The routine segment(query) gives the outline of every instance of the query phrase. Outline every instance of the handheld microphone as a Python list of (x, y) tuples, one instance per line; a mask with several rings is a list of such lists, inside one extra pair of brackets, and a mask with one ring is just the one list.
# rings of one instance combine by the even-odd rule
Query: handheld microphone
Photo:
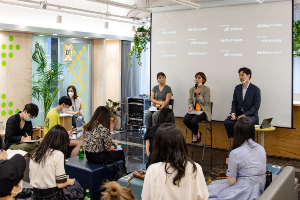
[[(199, 84), (195, 84), (195, 89), (197, 89), (198, 85)], [(194, 97), (196, 97), (196, 93), (194, 93)]]

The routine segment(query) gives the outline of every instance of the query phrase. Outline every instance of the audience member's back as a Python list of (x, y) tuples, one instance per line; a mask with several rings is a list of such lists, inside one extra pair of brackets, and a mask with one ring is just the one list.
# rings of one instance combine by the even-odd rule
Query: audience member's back
[(102, 196), (101, 200), (134, 200), (134, 196), (129, 188), (123, 187), (120, 186), (117, 182), (113, 181), (114, 182), (109, 182), (105, 183), (102, 187), (105, 188), (105, 192), (102, 193), (103, 196)]

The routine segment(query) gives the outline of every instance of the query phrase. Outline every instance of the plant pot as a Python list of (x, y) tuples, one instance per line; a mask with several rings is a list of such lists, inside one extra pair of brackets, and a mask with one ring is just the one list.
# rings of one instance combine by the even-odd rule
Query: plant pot
[(114, 130), (114, 123), (115, 119), (113, 118), (111, 118), (110, 121), (110, 132), (113, 132)]

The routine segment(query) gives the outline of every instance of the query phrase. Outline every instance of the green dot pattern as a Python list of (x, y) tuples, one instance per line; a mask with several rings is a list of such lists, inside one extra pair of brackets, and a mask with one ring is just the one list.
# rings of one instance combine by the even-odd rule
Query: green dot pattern
[(6, 94), (2, 94), (1, 97), (2, 99), (6, 99)]
[(2, 108), (5, 108), (6, 107), (6, 103), (4, 101), (1, 105)]
[(13, 45), (11, 43), (9, 46), (10, 51), (11, 50), (13, 49)]
[(5, 58), (6, 57), (6, 53), (4, 52), (1, 54), (2, 58)]
[(13, 110), (9, 110), (8, 114), (11, 115), (13, 115)]
[(13, 39), (13, 36), (9, 36), (9, 41), (13, 41), (14, 37)]
[(6, 61), (2, 61), (1, 65), (2, 63), (2, 66), (6, 66)]
[(20, 45), (16, 45), (16, 50), (19, 50), (20, 49)]
[(13, 106), (13, 102), (10, 101), (8, 104), (9, 107), (12, 107)]
[(15, 114), (19, 113), (21, 111), (18, 109), (16, 109)]
[(6, 111), (2, 111), (1, 114), (3, 116), (7, 115), (6, 114)]
[(4, 44), (2, 44), (2, 49), (5, 50), (6, 49), (6, 45)]
[(13, 58), (13, 53), (9, 53), (9, 58)]

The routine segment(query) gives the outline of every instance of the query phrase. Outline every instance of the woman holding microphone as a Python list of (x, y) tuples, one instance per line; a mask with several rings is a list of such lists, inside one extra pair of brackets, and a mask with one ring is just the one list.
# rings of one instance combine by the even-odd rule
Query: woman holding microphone
[(151, 97), (152, 107), (157, 106), (159, 110), (160, 111), (152, 111), (148, 110), (145, 117), (146, 121), (146, 127), (147, 129), (155, 125), (156, 125), (157, 118), (159, 113), (162, 108), (167, 107), (168, 109), (169, 105), (169, 102), (172, 96), (172, 92), (171, 87), (165, 84), (166, 80), (166, 76), (163, 72), (159, 72), (157, 75), (157, 80), (159, 84), (159, 85), (154, 86), (151, 92)]
[[(189, 96), (188, 105), (189, 109), (183, 120), (184, 124), (192, 131), (193, 135), (192, 143), (200, 143), (202, 133), (198, 131), (198, 123), (206, 119), (207, 121), (211, 121), (211, 109), (210, 92), (210, 88), (204, 85), (207, 79), (205, 74), (202, 72), (198, 72), (195, 76), (195, 86), (190, 88), (189, 92)], [(198, 111), (202, 111), (202, 114), (201, 112), (195, 113), (192, 112), (193, 110)]]

